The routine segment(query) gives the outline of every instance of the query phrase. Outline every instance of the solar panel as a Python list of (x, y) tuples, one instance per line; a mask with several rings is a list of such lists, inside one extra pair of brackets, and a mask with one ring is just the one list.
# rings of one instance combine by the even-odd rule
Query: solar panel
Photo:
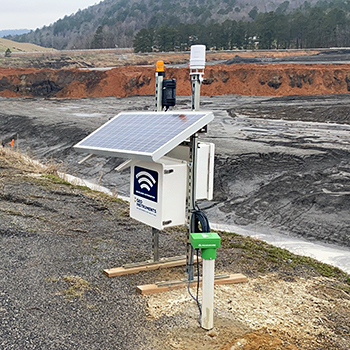
[(213, 120), (214, 116), (212, 112), (173, 111), (171, 112), (122, 112), (74, 146), (77, 151), (82, 152), (115, 157), (121, 157), (137, 159), (149, 161), (156, 161), (181, 143), (200, 130), (211, 121)]

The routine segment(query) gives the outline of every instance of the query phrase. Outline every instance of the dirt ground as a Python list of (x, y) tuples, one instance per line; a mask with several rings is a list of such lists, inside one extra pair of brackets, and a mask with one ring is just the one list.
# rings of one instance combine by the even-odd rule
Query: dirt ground
[[(203, 96), (212, 96), (234, 94), (253, 96), (274, 96), (328, 94), (345, 94), (350, 90), (350, 64), (312, 64), (291, 64), (281, 63), (268, 65), (252, 64), (218, 65), (208, 66), (205, 71), (204, 79), (201, 91)], [(68, 70), (36, 69), (32, 68), (24, 69), (0, 69), (0, 97), (34, 97), (67, 98), (106, 97), (110, 96), (123, 97), (135, 95), (154, 95), (155, 83), (155, 71), (154, 67), (127, 66), (105, 70)], [(191, 95), (189, 68), (166, 68), (166, 79), (174, 78), (177, 82), (177, 96)]]
[[(182, 277), (183, 269), (162, 270), (110, 279), (102, 274), (102, 269), (113, 267), (149, 258), (151, 243), (150, 228), (129, 219), (127, 203), (86, 189), (72, 186), (52, 175), (41, 175), (55, 173), (57, 167), (52, 163), (43, 168), (7, 149), (1, 149), (0, 154), (0, 237), (1, 241), (0, 296), (0, 345), (2, 349), (150, 349), (318, 349), (349, 349), (350, 299), (346, 276), (334, 270), (337, 277), (323, 277), (307, 263), (292, 265), (289, 261), (269, 262), (265, 273), (254, 268), (267, 258), (252, 250), (244, 251), (236, 245), (245, 242), (240, 236), (222, 234), (223, 246), (218, 252), (217, 271), (229, 273), (243, 272), (250, 278), (247, 284), (215, 287), (215, 328), (208, 332), (198, 326), (198, 310), (185, 289), (145, 297), (136, 294), (135, 285)], [(184, 249), (184, 231), (173, 230), (160, 232), (160, 248), (169, 256), (181, 254)]]

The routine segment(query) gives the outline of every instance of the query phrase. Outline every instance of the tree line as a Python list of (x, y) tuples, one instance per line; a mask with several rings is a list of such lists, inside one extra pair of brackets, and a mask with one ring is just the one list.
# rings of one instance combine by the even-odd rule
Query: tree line
[(322, 0), (313, 6), (306, 2), (298, 10), (287, 13), (288, 1), (280, 5), (276, 11), (260, 13), (255, 6), (249, 13), (249, 20), (226, 20), (222, 23), (211, 21), (206, 24), (197, 23), (193, 24), (180, 24), (174, 27), (163, 25), (155, 29), (150, 27), (142, 29), (135, 35), (133, 45), (135, 52), (150, 52), (154, 50), (165, 51), (188, 50), (192, 44), (204, 44), (208, 48), (220, 50), (241, 49), (292, 49), (338, 47), (345, 47), (350, 46), (350, 3), (341, 0), (330, 3)]

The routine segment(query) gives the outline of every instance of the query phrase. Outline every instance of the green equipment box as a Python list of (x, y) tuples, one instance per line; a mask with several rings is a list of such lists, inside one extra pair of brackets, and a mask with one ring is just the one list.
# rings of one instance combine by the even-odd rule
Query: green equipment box
[(190, 236), (190, 240), (191, 244), (194, 249), (201, 249), (202, 251), (202, 258), (206, 260), (211, 260), (216, 258), (216, 249), (220, 248), (221, 240), (220, 236), (216, 233), (212, 232), (205, 232), (200, 233), (191, 233)]

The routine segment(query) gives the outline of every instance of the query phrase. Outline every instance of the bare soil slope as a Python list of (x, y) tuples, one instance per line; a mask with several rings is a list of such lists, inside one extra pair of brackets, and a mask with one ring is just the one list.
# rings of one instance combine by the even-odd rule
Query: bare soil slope
[[(207, 66), (201, 93), (206, 96), (234, 94), (245, 95), (270, 96), (326, 94), (341, 94), (348, 93), (350, 89), (350, 64), (339, 65), (331, 64), (327, 65), (283, 64), (264, 65), (250, 64), (238, 64), (236, 65), (223, 65)], [(70, 98), (97, 97), (113, 96), (122, 97), (133, 95), (154, 95), (155, 77), (155, 69), (151, 67), (141, 67), (131, 66), (102, 71), (79, 70), (23, 69), (0, 69), (0, 96), (7, 97), (47, 97)], [(177, 95), (191, 95), (189, 70), (185, 68), (167, 68), (166, 73), (166, 78), (175, 78), (177, 82)]]

